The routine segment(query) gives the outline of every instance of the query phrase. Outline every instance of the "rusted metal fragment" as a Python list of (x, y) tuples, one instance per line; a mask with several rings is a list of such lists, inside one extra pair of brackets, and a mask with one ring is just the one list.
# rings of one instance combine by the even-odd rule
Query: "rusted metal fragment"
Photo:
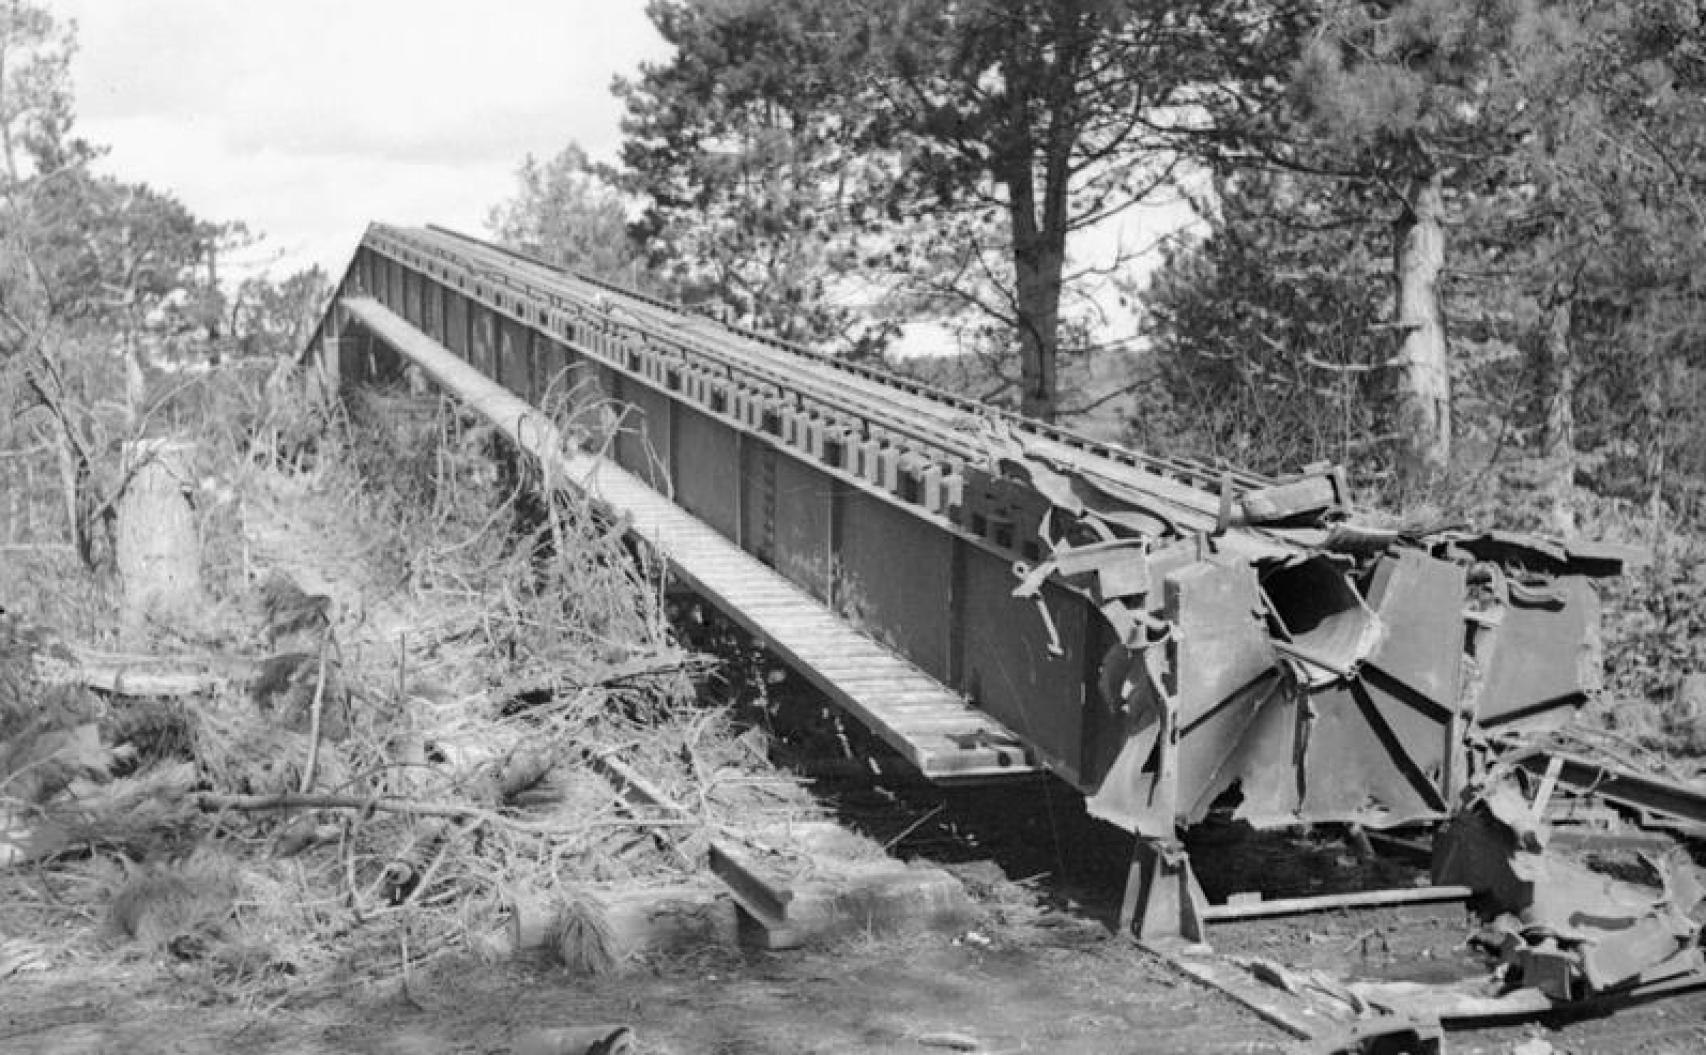
[(1435, 835), (1432, 871), (1435, 883), (1460, 883), (1489, 898), (1504, 911), (1531, 904), (1534, 898), (1533, 878), (1540, 870), (1537, 861), (1544, 848), (1544, 833), (1517, 787), (1502, 781), (1483, 791), (1473, 808), (1467, 809), (1451, 820)]
[(1652, 554), (1644, 548), (1629, 545), (1581, 540), (1571, 540), (1566, 545), (1566, 552), (1572, 564), (1583, 574), (1592, 577), (1610, 577), (1620, 575), (1630, 569), (1645, 566), (1651, 562)]
[(1563, 948), (1554, 937), (1541, 937), (1536, 943), (1528, 944), (1519, 939), (1513, 942), (1506, 962), (1514, 969), (1523, 986), (1536, 989), (1554, 1001), (1568, 1001), (1576, 998), (1582, 959), (1576, 952)]
[(1494, 784), (1435, 838), (1434, 882), (1466, 884), (1483, 897), (1490, 911), (1505, 914), (1495, 923), (1500, 953), (1520, 985), (1535, 987), (1559, 1002), (1653, 982), (1700, 970), (1699, 926), (1690, 918), (1706, 888), (1685, 856), (1649, 860), (1658, 885), (1643, 885), (1601, 874), (1546, 847), (1548, 830), (1534, 809), (1509, 780)]
[(1542, 745), (1520, 747), (1507, 757), (1510, 762), (1536, 773), (1542, 773), (1556, 764), (1558, 781), (1582, 791), (1590, 791), (1599, 798), (1694, 824), (1706, 824), (1706, 792), (1686, 784), (1632, 771), (1625, 766)]
[(1296, 519), (1315, 519), (1342, 506), (1343, 481), (1341, 473), (1329, 471), (1244, 493), (1240, 501), (1244, 522), (1259, 524)]
[[(1079, 546), (1059, 548), (1035, 568), (1020, 563), (1015, 569), (1023, 572), (1020, 584), (1012, 591), (1015, 597), (1030, 599), (1039, 594), (1044, 583), (1053, 579), (1088, 596), (1103, 608), (1104, 615), (1119, 628), (1123, 617), (1134, 621), (1142, 614), (1141, 601), (1152, 588), (1146, 545), (1139, 540), (1116, 539)], [(1129, 600), (1137, 603), (1134, 609), (1122, 604), (1111, 610), (1105, 607), (1110, 602)], [(1121, 632), (1122, 641), (1128, 636)]]
[(1307, 740), (1302, 777), (1306, 789), (1300, 809), (1310, 820), (1350, 820), (1377, 828), (1439, 817), (1447, 813), (1454, 773), (1460, 773), (1457, 692), (1460, 678), (1464, 576), (1461, 568), (1412, 550), (1382, 557), (1371, 576), (1368, 601), (1382, 630), (1379, 642), (1350, 676), (1313, 691), (1305, 717)]
[(1397, 529), (1377, 527), (1346, 522), (1332, 524), (1319, 548), (1332, 552), (1363, 556), (1376, 556), (1384, 553), (1398, 542), (1402, 536)]
[(1170, 837), (1176, 820), (1199, 820), (1216, 800), (1236, 786), (1244, 805), (1266, 822), (1282, 823), (1298, 806), (1293, 764), (1295, 715), (1284, 689), (1277, 655), (1259, 619), (1260, 601), (1254, 571), (1248, 565), (1205, 562), (1191, 564), (1169, 574), (1163, 583), (1164, 617), (1174, 630), (1167, 642), (1149, 649), (1118, 680), (1126, 697), (1130, 723), (1125, 747), (1086, 802), (1092, 814), (1127, 830), (1158, 837)]
[(1656, 980), (1699, 968), (1699, 949), (1693, 945), (1697, 933), (1682, 915), (1672, 912), (1654, 912), (1634, 920), (1628, 927), (1585, 944), (1581, 953), (1582, 969), (1590, 991), (1600, 992), (1624, 985)]
[(1185, 533), (1167, 508), (1153, 496), (1104, 480), (1094, 480), (1080, 472), (1060, 472), (1037, 459), (1019, 457), (1002, 459), (999, 464), (1005, 476), (1026, 481), (1046, 497), (1053, 506), (1104, 537), (1119, 535), (1149, 539), (1181, 536)]
[(1295, 822), (1302, 804), (1295, 763), (1297, 715), (1294, 694), (1276, 671), (1270, 671), (1239, 691), (1189, 729), (1179, 745), (1178, 809), (1180, 823), (1191, 824), (1201, 821), (1222, 798), (1233, 798), (1232, 815), (1259, 827), (1276, 827)]
[(1381, 624), (1341, 567), (1326, 557), (1319, 556), (1271, 567), (1261, 577), (1262, 596), (1278, 632), (1274, 637), (1274, 646), (1295, 662), (1298, 679), (1314, 687), (1350, 677), (1381, 639)]
[(1508, 988), (1494, 996), (1486, 995), (1497, 983), (1497, 978), (1472, 979), (1455, 985), (1435, 985), (1411, 982), (1353, 982), (1347, 987), (1371, 1004), (1402, 1013), (1433, 1018), (1449, 1030), (1537, 1019), (1563, 1011), (1571, 1015), (1606, 1014), (1636, 1004), (1706, 988), (1706, 971), (1698, 968), (1673, 976), (1562, 1002), (1553, 1000), (1531, 986)]
[(1482, 671), (1481, 689), (1475, 702), (1477, 721), (1484, 727), (1520, 722), (1525, 729), (1556, 727), (1569, 717), (1600, 684), (1599, 602), (1586, 578), (1574, 574), (1534, 588), (1512, 583), (1507, 589), (1502, 611), (1484, 656), (1478, 656)]
[(1639, 547), (1578, 541), (1566, 542), (1523, 533), (1496, 530), (1487, 532), (1446, 532), (1429, 536), (1428, 541), (1445, 553), (1547, 576), (1581, 575), (1597, 578), (1621, 575), (1626, 569), (1647, 563), (1651, 556)]

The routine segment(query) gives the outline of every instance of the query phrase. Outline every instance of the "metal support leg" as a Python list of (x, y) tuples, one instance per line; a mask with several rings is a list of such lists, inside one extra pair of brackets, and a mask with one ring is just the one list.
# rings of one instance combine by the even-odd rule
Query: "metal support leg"
[(1190, 866), (1188, 854), (1178, 841), (1140, 837), (1135, 844), (1119, 922), (1121, 931), (1141, 940), (1177, 939), (1199, 944), (1204, 940), (1203, 919), (1206, 900)]

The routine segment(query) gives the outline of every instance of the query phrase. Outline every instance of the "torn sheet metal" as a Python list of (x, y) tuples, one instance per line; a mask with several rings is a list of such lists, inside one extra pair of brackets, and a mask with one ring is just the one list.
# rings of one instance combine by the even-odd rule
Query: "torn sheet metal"
[(1471, 806), (1442, 829), (1435, 841), (1434, 880), (1468, 885), (1476, 891), (1492, 921), (1480, 940), (1501, 958), (1509, 987), (1536, 987), (1553, 1000), (1572, 1001), (1703, 971), (1700, 927), (1692, 917), (1706, 895), (1706, 880), (1684, 852), (1639, 857), (1651, 882), (1632, 882), (1626, 869), (1614, 878), (1549, 847), (1550, 831), (1534, 804), (1507, 778), (1474, 795)]
[(1494, 588), (1498, 591), (1498, 621), (1477, 636), (1475, 656), (1483, 674), (1474, 704), (1479, 724), (1485, 727), (1519, 725), (1526, 729), (1560, 726), (1600, 687), (1602, 663), (1598, 598), (1585, 576), (1570, 575), (1537, 584), (1500, 579)]
[(1171, 837), (1178, 815), (1200, 817), (1234, 784), (1247, 780), (1250, 807), (1282, 816), (1295, 810), (1297, 795), (1292, 773), (1296, 713), (1281, 688), (1285, 672), (1259, 620), (1261, 605), (1254, 570), (1245, 565), (1198, 562), (1166, 576), (1163, 619), (1174, 631), (1163, 644), (1137, 653), (1118, 647), (1104, 663), (1101, 685), (1128, 717), (1126, 742), (1113, 764), (1087, 796), (1090, 813), (1125, 829), (1154, 837)]
[[(1457, 691), (1461, 667), (1463, 570), (1419, 552), (1406, 552), (1375, 565), (1366, 598), (1338, 566), (1318, 558), (1274, 569), (1264, 580), (1246, 563), (1196, 562), (1164, 577), (1161, 621), (1172, 633), (1144, 656), (1143, 679), (1131, 680), (1115, 658), (1104, 665), (1123, 674), (1117, 690), (1105, 676), (1103, 692), (1123, 692), (1133, 715), (1154, 716), (1089, 798), (1096, 816), (1146, 834), (1164, 834), (1172, 823), (1197, 823), (1216, 808), (1263, 828), (1306, 821), (1344, 821), (1382, 827), (1445, 816), (1463, 767), (1458, 752)], [(1176, 753), (1171, 772), (1162, 769), (1155, 737), (1163, 727), (1175, 729)], [(1172, 816), (1156, 812), (1170, 801)]]
[(1508, 533), (1443, 532), (1430, 535), (1349, 521), (1342, 478), (1328, 467), (1267, 486), (1235, 490), (1226, 476), (1218, 500), (1201, 489), (1182, 501), (1177, 484), (1162, 480), (1155, 491), (1046, 458), (1017, 440), (992, 448), (989, 466), (967, 475), (973, 518), (1009, 527), (1017, 549), (1037, 554), (1016, 564), (1015, 597), (1035, 599), (1051, 657), (1064, 655), (1062, 632), (1041, 602), (1045, 583), (1077, 593), (1101, 615), (1107, 650), (1086, 689), (1082, 772), (1074, 774), (1092, 813), (1135, 833), (1163, 839), (1214, 811), (1264, 827), (1324, 820), (1385, 827), (1448, 817), (1468, 776), (1470, 746), (1483, 728), (1528, 729), (1554, 726), (1579, 708), (1599, 682), (1598, 606), (1589, 578), (1619, 571), (1635, 558), (1620, 549), (1560, 543)]
[(1413, 551), (1381, 557), (1370, 574), (1368, 601), (1383, 631), (1378, 643), (1350, 676), (1316, 689), (1311, 698), (1310, 754), (1303, 761), (1305, 789), (1299, 819), (1348, 821), (1378, 828), (1442, 817), (1447, 813), (1461, 765), (1454, 752), (1460, 733), (1456, 723), (1462, 632), (1463, 577), (1461, 569)]

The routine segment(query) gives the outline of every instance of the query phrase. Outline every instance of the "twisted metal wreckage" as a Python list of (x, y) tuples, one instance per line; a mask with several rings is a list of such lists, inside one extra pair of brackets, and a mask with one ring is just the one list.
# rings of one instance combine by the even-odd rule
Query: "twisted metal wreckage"
[(1542, 851), (1550, 816), (1593, 800), (1643, 823), (1706, 825), (1706, 795), (1575, 746), (1566, 734), (1571, 716), (1599, 686), (1598, 579), (1620, 574), (1637, 556), (1619, 547), (1456, 529), (1416, 531), (1373, 527), (1353, 515), (1342, 473), (1325, 464), (1282, 479), (1128, 451), (735, 328), (441, 229), (370, 227), (308, 352), (345, 383), (393, 380), (410, 361), (511, 431), (522, 448), (556, 459), (564, 447), (534, 408), (565, 398), (581, 441), (573, 468), (686, 578), (774, 647), (934, 781), (1000, 780), (1045, 769), (1084, 793), (1091, 813), (1137, 836), (1122, 922), (1142, 937), (1200, 938), (1209, 915), (1177, 833), (1215, 813), (1265, 828), (1331, 821), (1375, 829), (1442, 821), (1435, 881), (1468, 886), (1514, 916), (1506, 958), (1559, 996), (1702, 977), (1692, 871), (1663, 864), (1666, 898), (1645, 889), (1586, 907), (1606, 925), (1582, 926), (1547, 890), (1587, 897), (1588, 882), (1550, 882), (1572, 868)]
[[(1571, 858), (1547, 852), (1549, 808), (1578, 812), (1594, 796), (1641, 822), (1698, 835), (1706, 828), (1706, 793), (1598, 757), (1591, 742), (1570, 736), (1570, 719), (1600, 686), (1599, 606), (1592, 580), (1621, 574), (1640, 554), (1630, 548), (1456, 529), (1416, 532), (1359, 525), (1346, 507), (1343, 476), (1328, 466), (1224, 504), (1220, 522), (1209, 532), (1182, 532), (1153, 503), (1084, 472), (1062, 472), (1013, 443), (993, 452), (983, 489), (1040, 495), (1040, 532), (1050, 552), (1033, 567), (1020, 565), (1016, 596), (1034, 598), (1052, 640), (1056, 633), (1038, 587), (1053, 581), (1091, 602), (1117, 635), (1098, 668), (1098, 701), (1124, 725), (1116, 754), (1087, 798), (1089, 812), (1138, 836), (1123, 922), (1140, 936), (1202, 939), (1209, 910), (1175, 833), (1216, 813), (1260, 829), (1327, 821), (1378, 829), (1444, 821), (1434, 853), (1434, 881), (1464, 886), (1496, 917), (1489, 938), (1506, 965), (1506, 981), (1564, 1003), (1639, 988), (1663, 991), (1706, 984), (1697, 911), (1706, 895), (1699, 871), (1681, 852), (1643, 857), (1658, 890), (1599, 875)], [(1622, 818), (1603, 811), (1593, 817), (1603, 827)]]

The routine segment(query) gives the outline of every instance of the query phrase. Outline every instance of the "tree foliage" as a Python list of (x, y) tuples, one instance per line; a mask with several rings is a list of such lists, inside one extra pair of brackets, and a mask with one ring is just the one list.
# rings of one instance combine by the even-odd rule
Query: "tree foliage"
[(676, 52), (669, 62), (642, 67), (639, 76), (616, 85), (626, 108), (622, 157), (631, 189), (647, 203), (636, 233), (654, 267), (689, 300), (711, 304), (733, 319), (788, 337), (861, 348), (879, 339), (880, 329), (860, 325), (854, 307), (866, 299), (866, 290), (837, 284), (861, 263), (862, 238), (876, 218), (886, 159), (858, 156), (849, 134), (847, 70), (836, 68), (844, 15), (834, 7), (786, 0), (652, 0), (647, 13)]
[(1181, 104), (1197, 69), (1180, 38), (1214, 6), (1139, 0), (982, 0), (945, 4), (900, 0), (826, 5), (794, 0), (654, 0), (649, 11), (676, 55), (622, 87), (629, 112), (624, 160), (653, 204), (649, 233), (673, 259), (699, 262), (714, 289), (761, 316), (814, 320), (807, 330), (830, 330), (848, 267), (891, 276), (912, 300), (975, 309), (998, 321), (1019, 368), (1021, 406), (1034, 416), (1054, 416), (1064, 297), (1077, 278), (1069, 264), (1069, 237), (1136, 203), (1167, 180), (1172, 160), (1141, 118), (1152, 110)]
[(279, 281), (267, 275), (251, 276), (238, 285), (228, 310), (227, 327), (241, 355), (274, 357), (293, 356), (302, 350), (325, 309), (333, 288), (330, 278), (320, 266), (314, 265), (292, 273)]
[(56, 445), (71, 539), (85, 561), (94, 564), (97, 523), (110, 512), (117, 491), (96, 484), (123, 440), (150, 428), (145, 343), (162, 325), (198, 325), (209, 339), (218, 332), (224, 306), (217, 274), (217, 255), (242, 233), (238, 226), (205, 223), (169, 193), (91, 171), (101, 152), (75, 135), (69, 63), (75, 44), (72, 27), (59, 23), (45, 5), (24, 0), (8, 0), (0, 9), (0, 282), (0, 387), (20, 396), (23, 424), (42, 427)]
[(1002, 221), (998, 243), (977, 248), (1001, 258), (981, 265), (1002, 303), (994, 312), (1011, 326), (1020, 369), (1020, 409), (1050, 419), (1057, 409), (1062, 295), (1069, 281), (1068, 239), (1146, 198), (1168, 180), (1174, 160), (1142, 120), (1147, 114), (1180, 104), (1197, 70), (1177, 45), (1193, 24), (1193, 5), (1120, 0), (1036, 0), (942, 5), (899, 1), (867, 6), (853, 61), (871, 70), (875, 105), (861, 130), (865, 143), (899, 148), (905, 161), (890, 194), (913, 210), (980, 209)]
[(578, 144), (573, 143), (544, 163), (529, 154), (516, 172), (517, 188), (514, 198), (491, 209), (486, 223), (498, 241), (557, 265), (611, 279), (632, 278), (639, 251), (629, 236), (627, 209), (622, 195), (608, 174), (596, 167)]
[(1318, 183), (1286, 173), (1240, 172), (1216, 180), (1212, 232), (1174, 247), (1143, 296), (1152, 343), (1148, 385), (1133, 423), (1134, 439), (1156, 452), (1208, 458), (1224, 464), (1279, 474), (1325, 458), (1378, 473), (1389, 445), (1379, 441), (1391, 416), (1386, 364), (1394, 341), (1380, 338), (1382, 317), (1390, 308), (1383, 256), (1336, 224), (1343, 202)]
[(69, 136), (74, 112), (69, 66), (76, 49), (73, 27), (59, 23), (46, 5), (28, 0), (7, 0), (0, 8), (0, 152), (4, 153), (5, 179), (14, 186), (30, 175), (48, 175), (89, 154), (88, 144)]
[(1452, 260), (1459, 253), (1452, 211), (1460, 197), (1496, 182), (1502, 161), (1533, 132), (1534, 107), (1529, 95), (1537, 69), (1556, 57), (1553, 11), (1535, 0), (1329, 0), (1323, 3), (1278, 5), (1293, 16), (1273, 23), (1266, 52), (1285, 61), (1263, 70), (1237, 55), (1227, 65), (1239, 75), (1226, 77), (1208, 105), (1211, 158), (1220, 165), (1274, 165), (1352, 189), (1342, 221), (1362, 225), (1366, 237), (1387, 240), (1391, 247), (1391, 317), (1396, 337), (1391, 388), (1405, 468), (1427, 476), (1449, 469), (1454, 439), (1451, 328), (1445, 304)]
[[(1438, 187), (1432, 206), (1442, 248), (1433, 280), (1449, 372), (1457, 468), (1526, 461), (1530, 484), (1547, 493), (1552, 525), (1569, 529), (1569, 496), (1578, 479), (1654, 481), (1683, 457), (1672, 398), (1695, 385), (1686, 347), (1697, 323), (1693, 276), (1699, 263), (1698, 180), (1706, 173), (1697, 90), (1701, 32), (1692, 5), (1526, 0), (1404, 0), (1395, 3), (1316, 3), (1311, 17), (1284, 22), (1291, 44), (1269, 38), (1266, 73), (1239, 55), (1240, 77), (1225, 79), (1194, 130), (1193, 145), (1246, 200), (1214, 217), (1212, 236), (1170, 262), (1155, 287), (1151, 327), (1164, 358), (1219, 353), (1235, 359), (1239, 376), (1271, 373), (1273, 344), (1286, 341), (1287, 324), (1225, 344), (1227, 326), (1171, 309), (1179, 299), (1224, 297), (1232, 247), (1266, 235), (1277, 216), (1308, 223), (1287, 245), (1321, 275), (1390, 244), (1396, 253), (1388, 282), (1365, 285), (1366, 325), (1345, 335), (1374, 380), (1386, 366), (1390, 405), (1367, 399), (1371, 436), (1400, 440), (1364, 451), (1363, 468), (1380, 473), (1414, 446), (1415, 422), (1404, 417), (1416, 317), (1403, 311), (1403, 233), (1415, 220), (1417, 188)], [(1247, 269), (1252, 304), (1283, 299), (1288, 266), (1271, 275)], [(1282, 389), (1295, 396), (1310, 387), (1302, 376)], [(1281, 182), (1258, 176), (1275, 168), (1292, 174)], [(1317, 314), (1300, 304), (1295, 320)]]

